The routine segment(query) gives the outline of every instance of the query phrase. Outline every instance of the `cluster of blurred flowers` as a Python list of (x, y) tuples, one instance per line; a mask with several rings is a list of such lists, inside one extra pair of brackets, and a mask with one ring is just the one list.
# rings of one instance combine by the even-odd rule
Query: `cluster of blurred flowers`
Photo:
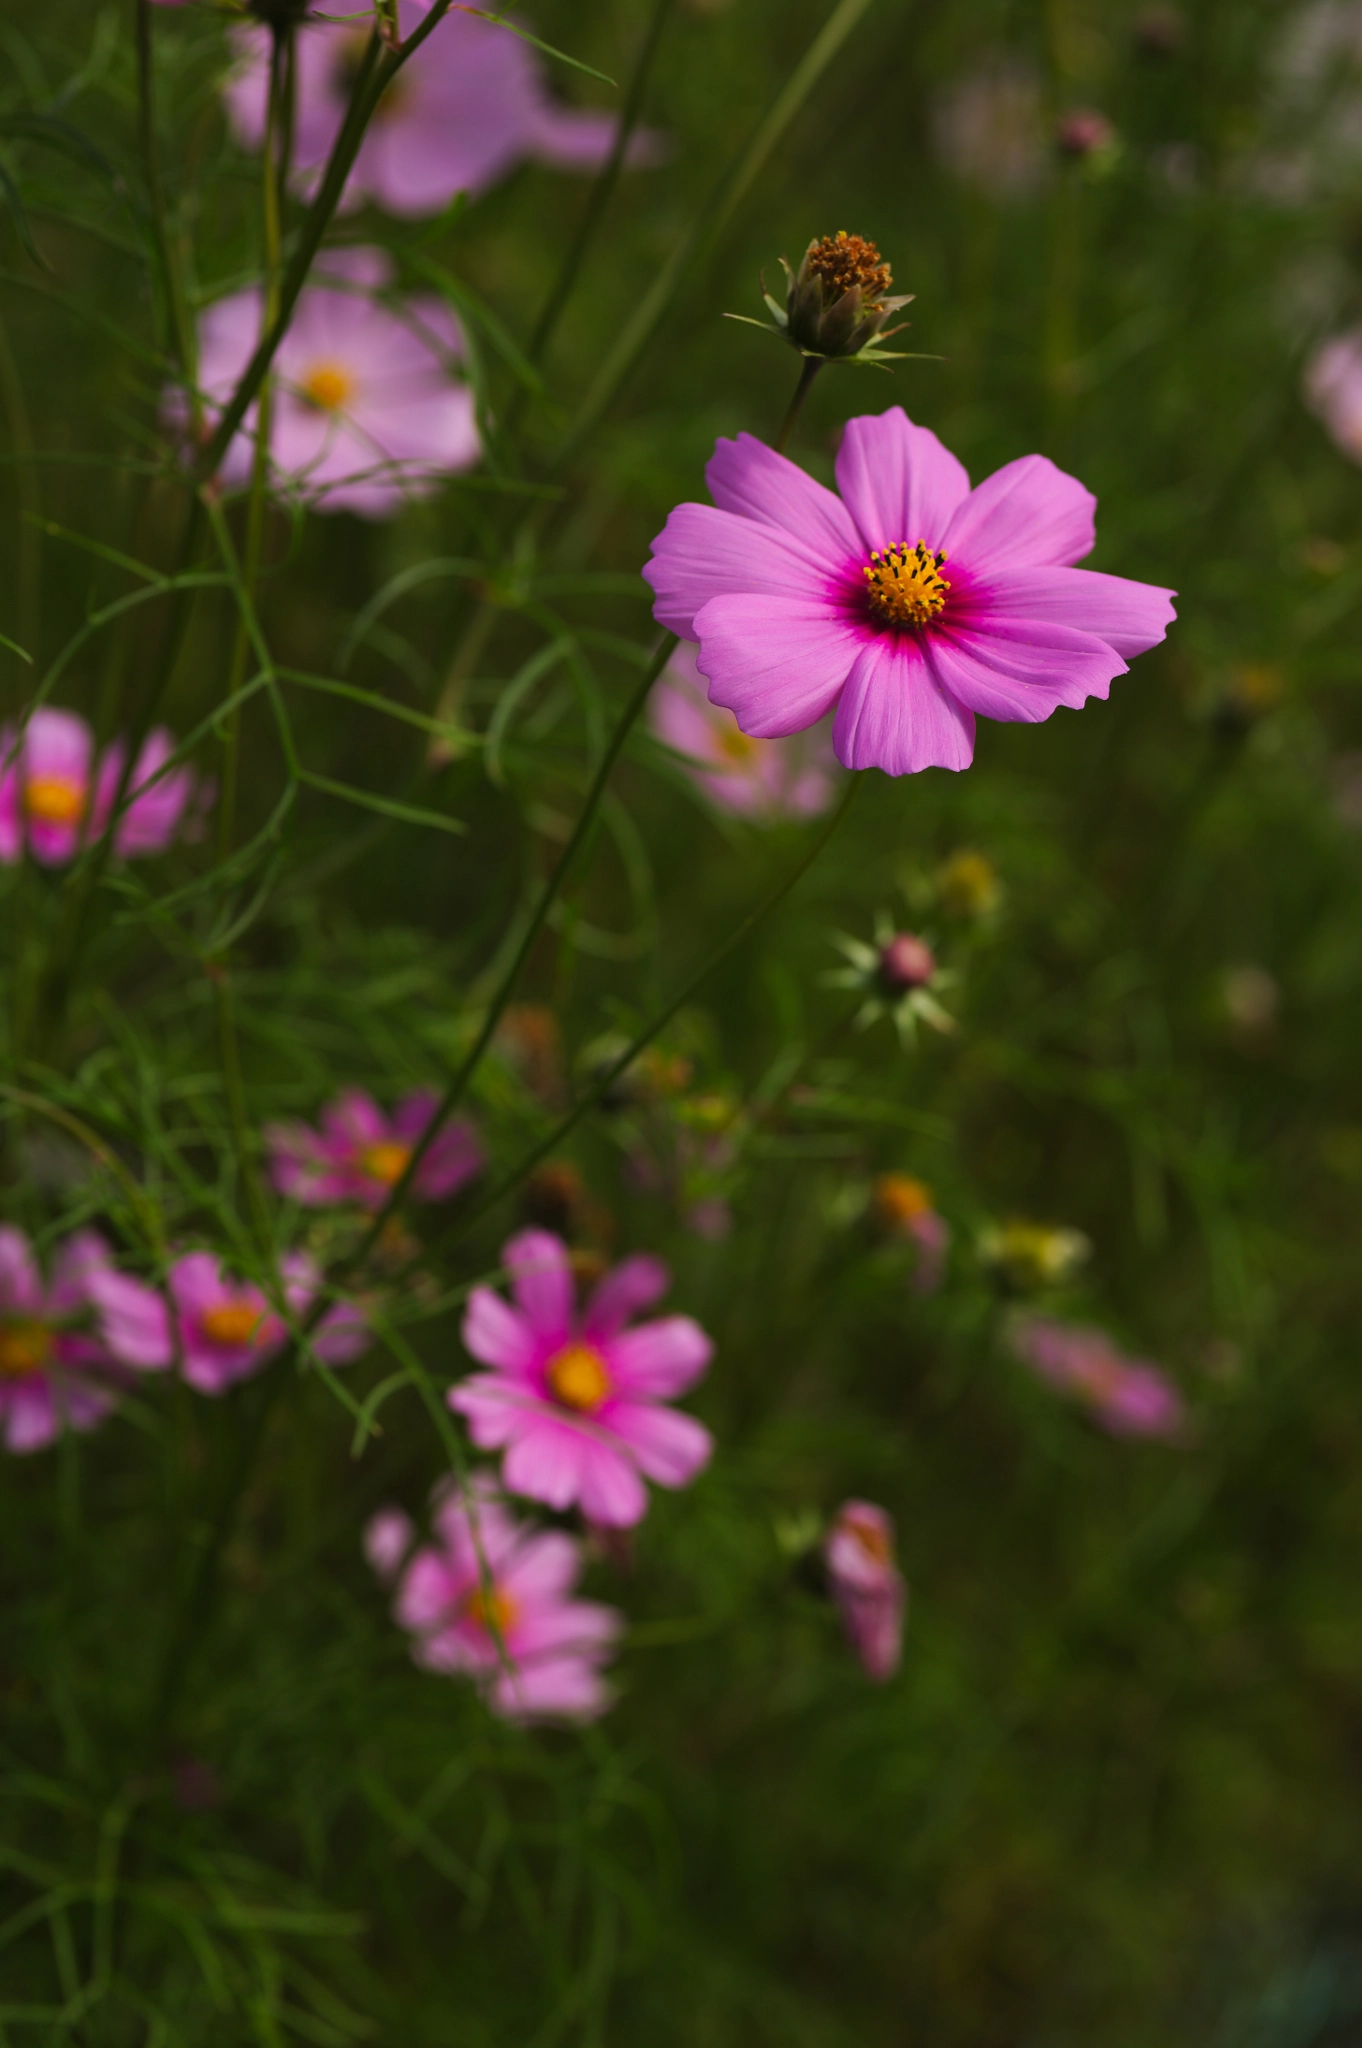
[(18, 733), (9, 725), (0, 728), (0, 862), (15, 864), (26, 851), (43, 866), (66, 865), (86, 846), (98, 842), (107, 831), (122, 784), (127, 783), (113, 838), (114, 852), (127, 859), (163, 852), (181, 830), (195, 826), (212, 791), (186, 767), (167, 767), (176, 749), (173, 735), (160, 727), (148, 733), (128, 774), (125, 742), (117, 739), (96, 756), (93, 732), (85, 720), (73, 712), (41, 706), (30, 714)]

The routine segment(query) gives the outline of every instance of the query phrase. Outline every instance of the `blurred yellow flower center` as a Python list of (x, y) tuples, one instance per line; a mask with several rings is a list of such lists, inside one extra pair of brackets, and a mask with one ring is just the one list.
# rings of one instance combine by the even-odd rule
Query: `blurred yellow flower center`
[(599, 1353), (590, 1345), (573, 1343), (566, 1346), (549, 1361), (546, 1375), (549, 1387), (556, 1399), (564, 1405), (582, 1412), (589, 1412), (598, 1408), (610, 1392), (611, 1384), (607, 1368)]
[(30, 778), (25, 784), (24, 801), (27, 814), (46, 823), (68, 825), (75, 824), (83, 815), (86, 805), (86, 790), (84, 784), (62, 776), (41, 776)]
[(351, 372), (342, 365), (332, 361), (321, 361), (311, 367), (302, 380), (299, 389), (308, 402), (322, 410), (333, 411), (341, 409), (354, 394), (355, 380)]
[(863, 568), (869, 606), (874, 617), (884, 624), (901, 627), (920, 626), (941, 612), (951, 585), (938, 572), (947, 559), (943, 551), (934, 552), (920, 539), (912, 549), (905, 541), (881, 552), (873, 551), (868, 564)]
[(399, 1141), (382, 1141), (363, 1148), (359, 1156), (363, 1171), (386, 1186), (392, 1186), (400, 1179), (411, 1157), (412, 1147)]
[(747, 763), (756, 755), (759, 743), (744, 733), (735, 724), (726, 726), (717, 733), (719, 752), (735, 764)]
[(252, 1305), (226, 1302), (213, 1305), (201, 1313), (198, 1323), (203, 1334), (210, 1342), (227, 1347), (240, 1347), (254, 1342), (265, 1321), (264, 1311)]
[(504, 1591), (493, 1585), (486, 1589), (478, 1586), (464, 1601), (465, 1616), (477, 1625), (505, 1642), (519, 1617), (516, 1605)]
[(20, 1378), (41, 1370), (50, 1356), (52, 1340), (50, 1331), (40, 1323), (27, 1321), (14, 1323), (0, 1327), (0, 1377)]
[(932, 1191), (925, 1183), (905, 1174), (888, 1171), (876, 1177), (873, 1190), (873, 1204), (881, 1220), (890, 1225), (906, 1223), (931, 1212), (933, 1205)]
[(892, 1548), (885, 1531), (877, 1525), (868, 1523), (857, 1518), (848, 1517), (845, 1524), (847, 1531), (867, 1556), (876, 1564), (888, 1564), (892, 1558)]

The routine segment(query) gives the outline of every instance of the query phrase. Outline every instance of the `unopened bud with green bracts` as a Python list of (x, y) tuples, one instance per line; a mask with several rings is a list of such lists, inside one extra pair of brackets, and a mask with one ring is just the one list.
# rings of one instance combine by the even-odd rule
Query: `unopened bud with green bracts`
[(885, 326), (891, 316), (911, 301), (912, 295), (889, 296), (892, 274), (875, 244), (859, 236), (842, 232), (810, 242), (797, 272), (782, 258), (788, 289), (783, 307), (770, 293), (762, 291), (772, 321), (746, 320), (746, 316), (727, 315), (778, 334), (803, 356), (812, 360), (874, 363), (901, 359), (898, 353), (884, 350), (880, 344), (901, 328)]

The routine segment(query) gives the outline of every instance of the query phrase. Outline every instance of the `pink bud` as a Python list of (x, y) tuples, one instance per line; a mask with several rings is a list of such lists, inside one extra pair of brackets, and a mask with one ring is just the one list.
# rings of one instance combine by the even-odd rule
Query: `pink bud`
[(386, 1586), (394, 1582), (415, 1535), (414, 1523), (404, 1511), (396, 1507), (379, 1509), (366, 1523), (363, 1534), (363, 1548), (366, 1559), (382, 1584)]
[(893, 936), (881, 949), (878, 964), (878, 976), (885, 993), (896, 995), (924, 986), (931, 981), (937, 970), (933, 953), (923, 940), (913, 934), (900, 933)]
[(879, 1683), (887, 1680), (899, 1666), (907, 1588), (895, 1561), (893, 1521), (883, 1509), (870, 1503), (849, 1499), (837, 1512), (824, 1543), (824, 1561), (832, 1593), (840, 1613), (846, 1635), (868, 1676)]
[(1061, 117), (1056, 132), (1056, 146), (1063, 156), (1083, 160), (1111, 147), (1115, 139), (1115, 130), (1105, 115), (1093, 109), (1075, 109)]

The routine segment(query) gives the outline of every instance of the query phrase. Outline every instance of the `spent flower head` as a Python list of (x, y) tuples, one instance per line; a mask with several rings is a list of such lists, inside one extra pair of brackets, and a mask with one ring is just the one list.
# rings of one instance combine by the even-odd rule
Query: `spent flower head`
[(876, 912), (873, 945), (846, 934), (834, 934), (833, 941), (849, 965), (825, 976), (827, 986), (862, 991), (866, 999), (853, 1022), (858, 1030), (886, 1016), (892, 1020), (905, 1049), (914, 1042), (919, 1022), (944, 1033), (955, 1030), (955, 1022), (937, 998), (957, 977), (939, 967), (930, 945), (919, 935), (898, 930), (887, 912)]
[(890, 296), (892, 273), (875, 244), (859, 235), (840, 232), (810, 241), (797, 272), (781, 257), (788, 285), (784, 305), (763, 288), (763, 297), (772, 322), (745, 321), (777, 333), (805, 357), (822, 361), (882, 362), (901, 359), (900, 352), (886, 352), (880, 344), (904, 325), (888, 329), (886, 321), (912, 300), (913, 294)]

